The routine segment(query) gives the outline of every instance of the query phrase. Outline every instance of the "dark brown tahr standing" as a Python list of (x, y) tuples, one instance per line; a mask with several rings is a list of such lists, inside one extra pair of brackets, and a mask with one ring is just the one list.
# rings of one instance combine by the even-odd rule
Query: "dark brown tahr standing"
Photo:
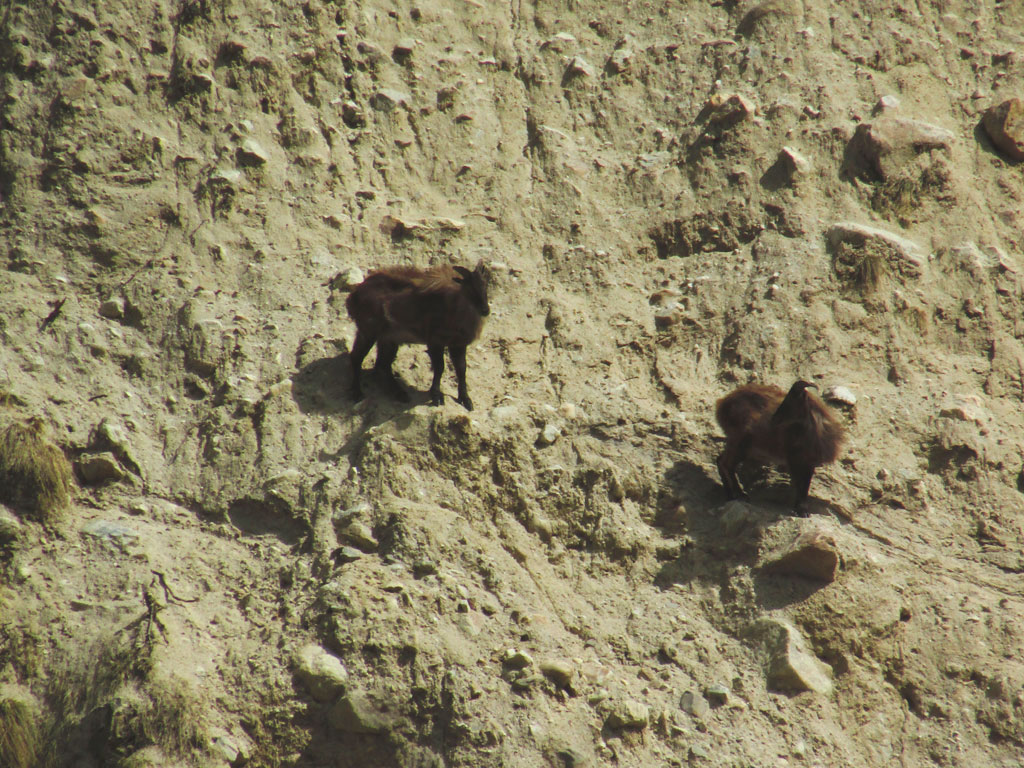
[(409, 397), (394, 376), (392, 366), (400, 344), (426, 344), (434, 378), (429, 393), (433, 405), (443, 404), (440, 382), (444, 369), (444, 352), (447, 347), (458, 381), (458, 402), (469, 410), (474, 409), (466, 387), (466, 347), (478, 337), (489, 310), (485, 273), (481, 261), (473, 271), (461, 266), (443, 266), (423, 270), (412, 267), (395, 267), (373, 272), (353, 290), (346, 302), (347, 312), (358, 328), (350, 356), (352, 372), (352, 398), (357, 401), (363, 398), (360, 381), (362, 362), (372, 347), (377, 344), (376, 370), (384, 376), (396, 398), (406, 402)]
[(804, 515), (809, 486), (816, 468), (836, 460), (844, 438), (843, 428), (832, 411), (818, 397), (807, 389), (816, 385), (798, 379), (787, 392), (773, 385), (748, 384), (739, 388), (717, 401), (716, 418), (726, 436), (726, 446), (716, 462), (729, 499), (746, 498), (736, 476), (736, 467), (747, 459), (784, 466), (788, 471), (795, 494), (794, 512)]

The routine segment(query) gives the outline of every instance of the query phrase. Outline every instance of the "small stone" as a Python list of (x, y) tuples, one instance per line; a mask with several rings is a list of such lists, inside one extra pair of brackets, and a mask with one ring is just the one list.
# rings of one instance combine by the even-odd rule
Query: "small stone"
[(680, 702), (680, 709), (697, 718), (703, 718), (710, 709), (708, 701), (698, 692), (688, 691), (682, 694)]
[(770, 556), (765, 568), (765, 572), (797, 576), (828, 583), (834, 581), (839, 564), (839, 555), (835, 539), (823, 531), (817, 530), (809, 530), (802, 533), (781, 551)]
[(609, 727), (615, 729), (645, 729), (649, 722), (649, 708), (644, 704), (635, 700), (627, 699), (619, 702), (608, 716), (605, 724)]
[(123, 298), (119, 297), (114, 297), (102, 302), (99, 308), (99, 314), (103, 317), (110, 319), (120, 319), (124, 316), (125, 306), (125, 302)]
[(888, 112), (893, 112), (899, 109), (900, 105), (900, 100), (894, 95), (889, 94), (887, 95), (883, 95), (876, 104), (873, 110), (873, 114), (882, 114)]
[(595, 763), (592, 755), (588, 755), (579, 749), (571, 747), (567, 747), (556, 751), (556, 756), (561, 762), (558, 766), (566, 768), (592, 768)]
[(363, 553), (359, 550), (350, 546), (343, 546), (336, 549), (333, 553), (333, 559), (339, 564), (346, 564), (357, 561), (363, 557)]
[(539, 442), (543, 445), (550, 445), (557, 441), (561, 434), (561, 429), (556, 425), (552, 423), (546, 424), (539, 437)]
[(81, 528), (81, 532), (108, 545), (123, 551), (129, 547), (137, 544), (140, 538), (138, 533), (133, 529), (118, 522), (101, 520), (94, 520), (87, 523)]
[(381, 48), (377, 45), (371, 42), (363, 40), (358, 42), (356, 46), (357, 51), (365, 57), (371, 63), (376, 63), (382, 61), (385, 57)]
[(482, 600), (480, 604), (480, 610), (487, 616), (492, 616), (496, 614), (500, 611), (500, 605), (496, 599), (492, 595), (487, 595)]
[(800, 153), (795, 149), (785, 145), (779, 152), (778, 159), (787, 175), (792, 180), (799, 176), (804, 175), (810, 170), (811, 166), (810, 162)]
[(706, 690), (705, 695), (709, 703), (714, 707), (722, 706), (728, 703), (729, 695), (729, 689), (724, 685), (720, 683), (716, 683), (709, 686)]
[(578, 411), (576, 405), (570, 402), (564, 402), (559, 406), (558, 411), (561, 416), (568, 420), (576, 419)]
[(17, 539), (21, 532), (23, 527), (20, 521), (6, 506), (0, 505), (0, 542), (8, 542)]
[(107, 452), (93, 454), (84, 454), (74, 463), (79, 476), (86, 485), (97, 485), (109, 481), (116, 481), (122, 479), (125, 474), (113, 453)]
[(657, 310), (654, 315), (655, 326), (659, 329), (664, 330), (677, 324), (681, 318), (681, 312), (678, 303)]
[(549, 660), (539, 664), (540, 671), (557, 685), (563, 688), (570, 688), (575, 674), (575, 667), (571, 662), (564, 660)]
[(232, 168), (230, 169), (217, 169), (211, 172), (209, 177), (212, 186), (218, 184), (229, 186), (235, 186), (243, 177), (242, 172)]
[(370, 104), (373, 109), (383, 112), (390, 112), (400, 106), (407, 106), (411, 97), (406, 93), (391, 89), (381, 89), (373, 94), (370, 98)]
[(393, 48), (393, 55), (397, 58), (407, 57), (412, 54), (416, 46), (416, 41), (412, 38), (407, 37), (399, 40)]
[(982, 122), (985, 129), (994, 144), (1003, 152), (1015, 160), (1024, 160), (1024, 99), (1018, 98), (1011, 98), (997, 105), (992, 106), (984, 113)]
[(568, 32), (560, 32), (540, 44), (540, 49), (561, 53), (571, 49), (575, 47), (578, 39)]
[(596, 70), (581, 56), (574, 56), (567, 67), (566, 74), (569, 77), (581, 77), (592, 78), (596, 77)]
[(356, 286), (362, 283), (365, 278), (363, 271), (357, 267), (351, 267), (339, 273), (329, 281), (329, 285), (332, 290), (346, 291), (350, 291)]
[(356, 547), (364, 552), (369, 553), (375, 552), (379, 546), (379, 542), (375, 539), (369, 526), (359, 521), (353, 521), (337, 533), (342, 540)]
[(331, 700), (344, 690), (348, 681), (348, 673), (341, 660), (317, 645), (311, 644), (302, 647), (295, 655), (296, 675), (309, 691), (313, 698), (319, 701)]
[(337, 702), (328, 713), (328, 721), (331, 726), (338, 730), (349, 733), (373, 734), (386, 732), (393, 727), (395, 720), (394, 716), (384, 711), (376, 705), (363, 693), (359, 691), (350, 691)]
[(516, 670), (531, 667), (534, 663), (532, 657), (526, 652), (521, 650), (508, 648), (503, 657), (503, 663), (506, 667)]
[(536, 674), (531, 675), (525, 675), (512, 680), (511, 684), (514, 689), (520, 691), (526, 691), (531, 689), (542, 683), (544, 679), (542, 675)]
[(619, 48), (614, 51), (608, 59), (607, 68), (611, 73), (619, 74), (626, 72), (629, 68), (634, 56), (633, 51), (627, 48)]
[(730, 127), (750, 118), (755, 114), (756, 106), (741, 94), (733, 94), (726, 96), (719, 94), (714, 94), (705, 105), (705, 110), (708, 114), (708, 121), (713, 124), (717, 124), (723, 127)]
[(960, 396), (941, 406), (939, 416), (957, 421), (968, 422), (981, 426), (991, 419), (977, 397), (971, 396)]
[(468, 637), (477, 637), (481, 631), (476, 619), (472, 613), (465, 612), (460, 614), (456, 620), (457, 625)]
[(517, 407), (510, 405), (503, 406), (498, 406), (491, 409), (490, 414), (493, 419), (500, 421), (505, 421), (514, 419), (518, 415), (519, 411)]
[(848, 388), (844, 386), (838, 385), (827, 388), (823, 393), (824, 397), (827, 401), (851, 407), (855, 405), (857, 401), (856, 395)]
[(262, 166), (268, 161), (269, 156), (265, 149), (253, 139), (245, 139), (236, 152), (236, 159), (239, 165), (250, 167)]
[(348, 100), (343, 103), (342, 108), (342, 120), (346, 126), (352, 129), (359, 129), (365, 127), (366, 123), (365, 115), (362, 109), (355, 102)]
[(430, 559), (425, 557), (421, 557), (416, 560), (413, 565), (413, 573), (416, 578), (423, 578), (432, 575), (437, 574), (438, 570), (436, 563)]
[(783, 620), (767, 617), (755, 621), (748, 630), (751, 635), (761, 640), (769, 655), (767, 682), (771, 689), (783, 691), (814, 691), (826, 696), (832, 691), (832, 669), (807, 651), (802, 637), (796, 628)]
[(223, 729), (215, 727), (208, 728), (208, 744), (212, 753), (221, 757), (230, 765), (234, 765), (239, 761), (242, 751), (233, 736)]
[(744, 502), (737, 500), (727, 502), (722, 508), (722, 512), (719, 518), (720, 523), (726, 536), (733, 537), (746, 528), (753, 518), (752, 517), (750, 507)]

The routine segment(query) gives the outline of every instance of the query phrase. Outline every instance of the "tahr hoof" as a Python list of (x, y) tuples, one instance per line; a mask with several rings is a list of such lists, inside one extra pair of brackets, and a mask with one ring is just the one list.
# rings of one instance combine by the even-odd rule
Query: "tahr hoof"
[(444, 403), (444, 395), (439, 392), (434, 393), (430, 393), (431, 399), (431, 404), (434, 406), (442, 406)]
[(469, 411), (473, 411), (473, 404), (471, 400), (468, 396), (460, 397), (455, 400)]
[(362, 390), (354, 389), (350, 391), (350, 396), (353, 402), (360, 402), (364, 397)]

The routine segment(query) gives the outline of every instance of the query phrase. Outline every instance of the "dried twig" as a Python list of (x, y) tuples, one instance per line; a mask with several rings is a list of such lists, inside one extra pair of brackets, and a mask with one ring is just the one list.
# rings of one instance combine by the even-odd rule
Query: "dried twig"
[(55, 302), (51, 302), (52, 311), (40, 322), (38, 329), (39, 333), (43, 331), (53, 323), (61, 313), (62, 308), (66, 301), (67, 300), (63, 298)]

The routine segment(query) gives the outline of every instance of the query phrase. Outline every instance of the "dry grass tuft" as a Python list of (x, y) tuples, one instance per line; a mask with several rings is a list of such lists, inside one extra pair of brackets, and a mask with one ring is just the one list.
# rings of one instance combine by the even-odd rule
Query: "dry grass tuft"
[(837, 275), (865, 295), (877, 291), (889, 273), (888, 254), (884, 247), (867, 244), (857, 247), (844, 243), (836, 250), (834, 265)]
[[(83, 653), (72, 654), (51, 671), (47, 701), (51, 717), (45, 759), (38, 763), (46, 768), (63, 768), (70, 745), (114, 737), (110, 749), (121, 758), (111, 762), (111, 766), (150, 765), (143, 758), (155, 752), (167, 758), (169, 764), (184, 766), (203, 765), (207, 741), (205, 714), (207, 706), (201, 695), (185, 680), (154, 668), (151, 647), (138, 642), (128, 633), (104, 637)], [(100, 731), (94, 712), (107, 712), (107, 724)], [(139, 750), (147, 750), (136, 760), (130, 759)]]
[(0, 701), (0, 764), (6, 768), (32, 768), (36, 767), (40, 743), (37, 715), (28, 704), (13, 698), (5, 698)]
[(26, 422), (13, 422), (0, 432), (0, 501), (44, 522), (55, 520), (68, 506), (72, 478), (70, 465), (62, 451), (45, 437), (43, 420), (34, 417)]

